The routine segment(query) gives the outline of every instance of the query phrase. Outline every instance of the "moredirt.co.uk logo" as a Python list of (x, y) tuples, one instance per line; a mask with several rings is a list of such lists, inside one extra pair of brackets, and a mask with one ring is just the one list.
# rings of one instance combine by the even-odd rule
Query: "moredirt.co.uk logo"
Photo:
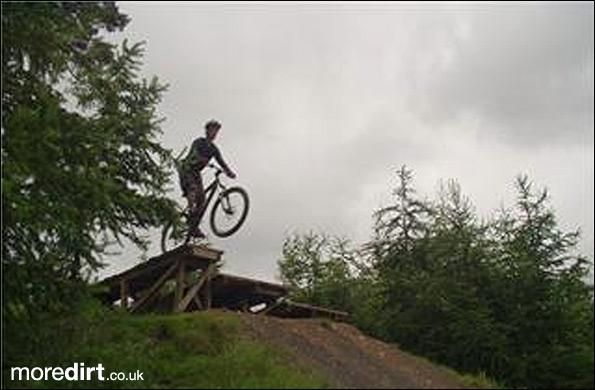
[(101, 363), (94, 366), (87, 366), (83, 363), (74, 363), (73, 365), (66, 367), (11, 367), (11, 381), (46, 381), (50, 380), (57, 381), (90, 381), (96, 379), (100, 381), (140, 381), (144, 380), (143, 373), (138, 370), (132, 373), (117, 372), (105, 373), (105, 369)]

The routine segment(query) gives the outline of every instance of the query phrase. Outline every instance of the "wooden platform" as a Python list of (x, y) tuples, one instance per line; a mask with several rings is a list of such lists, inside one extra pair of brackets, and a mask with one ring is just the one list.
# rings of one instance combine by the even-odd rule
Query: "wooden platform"
[(250, 309), (262, 305), (260, 313), (291, 318), (324, 316), (339, 320), (347, 318), (346, 313), (299, 303), (291, 302), (285, 298), (289, 292), (287, 288), (281, 285), (219, 272), (223, 251), (203, 246), (185, 245), (144, 262), (119, 274), (108, 277), (99, 283), (104, 289), (98, 295), (107, 304), (113, 305), (117, 303), (124, 309), (133, 312), (178, 312), (219, 308), (255, 312)]
[[(209, 284), (224, 251), (222, 251), (202, 246), (184, 245), (140, 264), (122, 273), (107, 278), (99, 283), (108, 290), (100, 297), (105, 301), (111, 303), (119, 299), (121, 306), (133, 312), (148, 308), (150, 303), (161, 298), (169, 292), (173, 293), (172, 311), (186, 311), (191, 302), (200, 308), (209, 308), (211, 299)], [(166, 294), (162, 293), (165, 288)], [(130, 300), (134, 301), (129, 304)]]

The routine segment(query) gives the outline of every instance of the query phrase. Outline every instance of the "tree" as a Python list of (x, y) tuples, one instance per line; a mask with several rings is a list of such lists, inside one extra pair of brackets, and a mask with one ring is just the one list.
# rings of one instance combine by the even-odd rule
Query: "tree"
[(366, 260), (363, 251), (353, 249), (350, 240), (310, 232), (305, 234), (296, 234), (286, 237), (282, 250), (282, 256), (278, 263), (281, 280), (290, 287), (290, 296), (298, 301), (345, 311), (349, 313), (349, 320), (363, 330), (377, 336), (384, 336), (384, 329), (379, 318), (382, 314), (384, 292), (379, 282), (376, 270)]
[(381, 208), (374, 213), (375, 222), (374, 229), (375, 237), (368, 247), (378, 259), (386, 257), (387, 253), (391, 258), (396, 253), (405, 254), (410, 252), (416, 239), (422, 237), (427, 233), (425, 222), (429, 216), (430, 211), (426, 202), (416, 197), (416, 192), (412, 185), (413, 172), (404, 165), (397, 172), (399, 184), (393, 193), (395, 203)]
[[(454, 179), (442, 186), (435, 201), (422, 200), (415, 195), (411, 171), (404, 167), (397, 172), (399, 181), (392, 203), (374, 213), (376, 223), (373, 241), (365, 245), (362, 251), (337, 251), (344, 256), (329, 256), (329, 243), (324, 235), (293, 236), (285, 241), (280, 267), (285, 280), (296, 289), (296, 295), (309, 302), (322, 304), (337, 303), (335, 292), (347, 291), (347, 305), (342, 307), (352, 313), (351, 320), (362, 329), (389, 342), (396, 342), (404, 348), (465, 372), (486, 373), (504, 385), (535, 388), (593, 388), (593, 288), (584, 282), (590, 266), (588, 259), (575, 253), (580, 231), (563, 232), (559, 227), (546, 190), (535, 191), (527, 176), (519, 176), (516, 181), (518, 196), (516, 207), (505, 209), (494, 217), (479, 222), (472, 204)], [(337, 264), (356, 264), (355, 268), (328, 267), (337, 259), (344, 259)], [(328, 272), (333, 269), (346, 269), (351, 272)], [(357, 254), (354, 261), (350, 259), (351, 254)]]
[(36, 312), (59, 309), (76, 297), (87, 273), (102, 266), (101, 256), (112, 242), (127, 238), (141, 247), (146, 244), (141, 235), (144, 229), (158, 225), (173, 211), (172, 202), (165, 197), (165, 186), (168, 180), (172, 154), (157, 143), (161, 120), (156, 115), (156, 107), (165, 88), (155, 77), (150, 82), (139, 76), (143, 45), (124, 42), (119, 48), (104, 39), (105, 33), (123, 30), (130, 19), (119, 12), (114, 2), (61, 2), (3, 3), (2, 26), (3, 35), (2, 60), (2, 210), (2, 257), (4, 300), (3, 311), (8, 320), (33, 316)]
[(592, 287), (583, 282), (589, 271), (589, 259), (574, 253), (580, 234), (579, 230), (564, 232), (558, 226), (554, 211), (549, 205), (549, 194), (546, 189), (535, 191), (527, 176), (519, 176), (516, 181), (518, 196), (516, 209), (503, 212), (495, 222), (495, 264), (500, 274), (499, 299), (494, 306), (495, 320), (508, 325), (509, 351), (511, 363), (506, 374), (510, 383), (526, 385), (530, 387), (593, 387), (593, 302)]
[[(372, 262), (378, 276), (378, 284), (383, 296), (380, 302), (382, 316), (378, 319), (384, 331), (378, 332), (386, 334), (388, 338), (394, 341), (395, 325), (398, 321), (403, 325), (409, 322), (404, 313), (410, 313), (416, 304), (417, 299), (415, 295), (416, 286), (424, 285), (427, 274), (422, 270), (428, 257), (424, 254), (425, 248), (425, 240), (429, 232), (427, 222), (431, 215), (431, 210), (428, 202), (419, 198), (412, 184), (413, 178), (413, 172), (404, 165), (397, 172), (398, 184), (393, 192), (394, 196), (390, 204), (379, 209), (373, 215), (375, 220), (373, 241), (365, 245), (365, 249), (374, 258)], [(408, 330), (414, 329), (404, 325)]]
[(575, 254), (579, 231), (564, 232), (558, 227), (554, 211), (549, 206), (548, 191), (534, 191), (527, 177), (517, 177), (518, 200), (515, 209), (505, 209), (496, 219), (478, 222), (471, 202), (462, 195), (459, 185), (453, 181), (442, 187), (437, 202), (423, 202), (415, 197), (409, 174), (403, 168), (399, 173), (400, 185), (395, 192), (397, 196), (393, 204), (381, 209), (381, 217), (389, 215), (385, 220), (378, 219), (376, 241), (367, 246), (373, 249), (386, 248), (375, 252), (378, 279), (383, 287), (382, 311), (375, 316), (385, 330), (378, 333), (408, 349), (464, 371), (485, 372), (507, 385), (551, 388), (564, 387), (592, 387), (593, 374), (593, 289), (584, 282), (590, 264), (585, 257)]
[(278, 262), (281, 280), (291, 288), (291, 297), (299, 301), (341, 310), (352, 311), (352, 283), (355, 277), (357, 262), (356, 255), (347, 240), (309, 232), (305, 234), (293, 234), (285, 239), (282, 250), (282, 257)]

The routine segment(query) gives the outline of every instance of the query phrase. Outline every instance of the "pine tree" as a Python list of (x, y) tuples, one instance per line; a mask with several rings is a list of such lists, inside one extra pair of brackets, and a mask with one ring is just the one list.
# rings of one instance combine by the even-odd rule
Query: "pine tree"
[(105, 40), (106, 33), (124, 30), (129, 18), (120, 13), (114, 2), (11, 2), (2, 4), (2, 185), (2, 220), (3, 312), (8, 318), (24, 320), (38, 312), (58, 309), (65, 306), (80, 294), (86, 274), (102, 266), (101, 256), (112, 242), (127, 238), (142, 247), (146, 243), (141, 235), (144, 230), (157, 225), (172, 212), (172, 204), (164, 195), (169, 176), (170, 153), (155, 140), (161, 131), (156, 109), (165, 88), (156, 78), (148, 81), (140, 76), (143, 45), (123, 43), (119, 48)]
[(563, 232), (558, 226), (554, 211), (549, 205), (549, 194), (546, 190), (534, 191), (532, 184), (526, 176), (518, 176), (516, 183), (518, 197), (516, 209), (503, 213), (497, 221), (497, 248), (495, 261), (502, 275), (499, 286), (500, 298), (495, 308), (496, 320), (507, 325), (508, 329), (510, 365), (506, 374), (509, 383), (516, 385), (521, 384), (531, 387), (582, 387), (593, 383), (593, 330), (591, 321), (593, 308), (592, 289), (584, 281), (589, 269), (589, 261), (574, 252), (580, 236), (580, 231)]

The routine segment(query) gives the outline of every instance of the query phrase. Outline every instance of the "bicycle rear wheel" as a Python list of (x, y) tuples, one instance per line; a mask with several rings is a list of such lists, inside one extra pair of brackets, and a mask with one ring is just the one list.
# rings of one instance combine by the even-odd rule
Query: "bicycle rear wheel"
[(188, 241), (188, 221), (186, 212), (182, 212), (175, 218), (169, 221), (163, 228), (161, 238), (161, 248), (163, 253), (164, 253), (174, 248), (179, 246)]
[(210, 222), (211, 228), (214, 234), (219, 237), (227, 237), (235, 233), (241, 227), (245, 220), (249, 209), (249, 200), (247, 192), (242, 187), (234, 187), (224, 190), (217, 199), (211, 211), (210, 218)]

